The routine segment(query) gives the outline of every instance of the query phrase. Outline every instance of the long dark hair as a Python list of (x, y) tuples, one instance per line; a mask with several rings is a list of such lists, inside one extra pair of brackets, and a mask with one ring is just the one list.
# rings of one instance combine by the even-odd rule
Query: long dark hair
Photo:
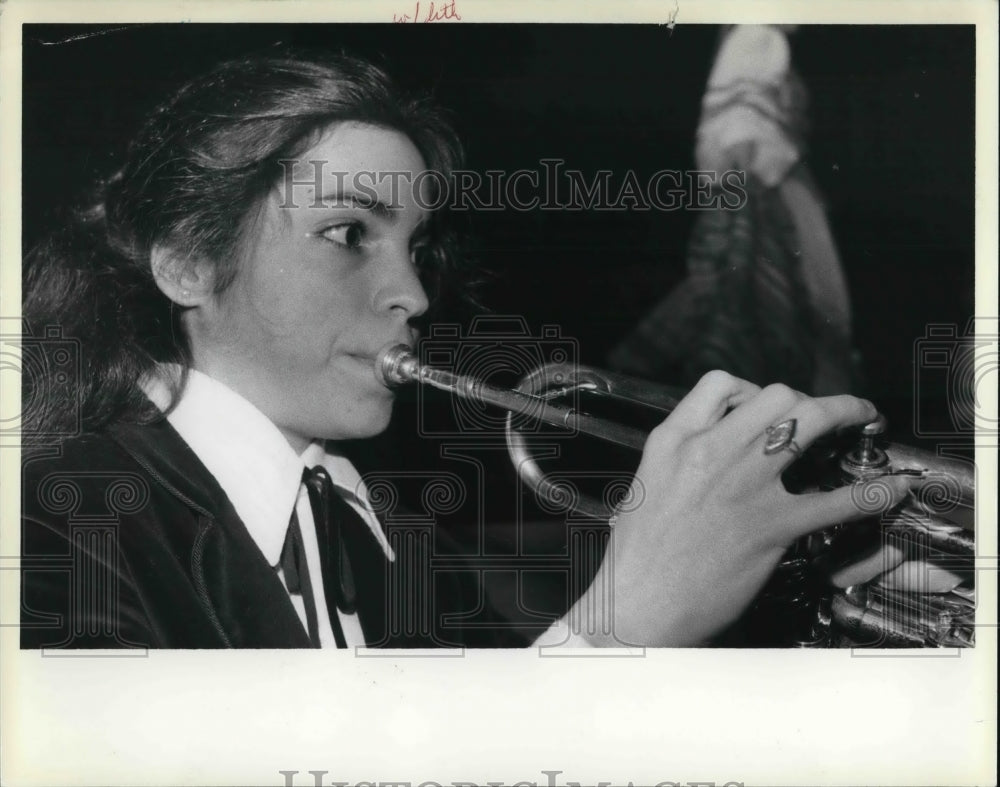
[[(23, 312), (28, 332), (61, 330), (58, 341), (71, 342), (76, 353), (72, 370), (44, 362), (24, 367), (22, 434), (46, 436), (98, 430), (117, 420), (148, 421), (162, 415), (144, 396), (140, 382), (163, 362), (190, 366), (190, 352), (175, 305), (156, 287), (149, 257), (154, 243), (163, 243), (178, 251), (211, 260), (217, 267), (218, 290), (232, 282), (238, 261), (237, 250), (256, 207), (281, 176), (280, 161), (293, 158), (314, 143), (319, 132), (337, 122), (356, 121), (400, 131), (414, 141), (428, 168), (447, 176), (461, 165), (461, 146), (449, 122), (429, 100), (403, 95), (381, 69), (369, 62), (345, 55), (285, 52), (227, 62), (183, 87), (152, 113), (129, 146), (123, 167), (100, 185), (88, 208), (77, 212), (68, 226), (26, 255), (23, 268)], [(452, 229), (437, 211), (430, 221), (430, 242), (418, 260), (432, 304), (444, 301), (471, 280), (471, 268)], [(175, 402), (183, 378), (173, 388)]]

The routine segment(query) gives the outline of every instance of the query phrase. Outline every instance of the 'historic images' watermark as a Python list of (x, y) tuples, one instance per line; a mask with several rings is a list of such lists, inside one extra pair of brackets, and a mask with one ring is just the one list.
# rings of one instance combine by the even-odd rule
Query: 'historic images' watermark
[[(541, 159), (538, 169), (497, 170), (456, 170), (447, 174), (436, 170), (410, 171), (342, 171), (328, 167), (328, 162), (283, 160), (278, 163), (282, 167), (281, 208), (292, 209), (303, 203), (312, 208), (334, 208), (381, 205), (389, 209), (400, 207), (404, 191), (419, 208), (430, 211), (446, 208), (461, 211), (619, 211), (738, 210), (747, 203), (747, 174), (739, 170), (724, 171), (663, 169), (644, 175), (630, 169), (623, 173), (603, 168), (588, 175), (580, 170), (564, 168), (564, 159)], [(380, 199), (377, 188), (388, 187), (389, 202)]]

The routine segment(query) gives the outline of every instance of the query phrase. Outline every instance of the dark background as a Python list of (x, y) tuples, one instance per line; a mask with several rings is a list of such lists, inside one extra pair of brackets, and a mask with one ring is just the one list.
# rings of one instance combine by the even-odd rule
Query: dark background
[[(51, 43), (104, 29), (96, 26), (26, 26), (24, 61), (24, 231), (28, 245), (59, 220), (58, 212), (95, 176), (112, 170), (141, 117), (173, 89), (219, 60), (283, 43), (346, 49), (381, 60), (404, 85), (433, 92), (454, 114), (472, 169), (540, 169), (539, 159), (553, 156), (588, 174), (600, 169), (642, 173), (692, 167), (694, 135), (702, 93), (720, 30), (714, 26), (556, 25), (173, 25), (133, 27), (57, 44)], [(792, 36), (793, 60), (810, 93), (809, 160), (828, 207), (855, 308), (856, 341), (863, 355), (869, 395), (879, 400), (898, 424), (910, 422), (913, 345), (928, 323), (966, 323), (973, 310), (974, 29), (966, 26), (825, 26), (802, 28)], [(484, 293), (486, 304), (499, 314), (522, 314), (536, 333), (543, 323), (560, 325), (563, 335), (579, 340), (583, 362), (597, 363), (684, 274), (684, 249), (694, 216), (690, 211), (559, 212), (506, 210), (472, 217), (478, 259), (496, 274)]]
[[(404, 85), (433, 92), (453, 112), (473, 169), (540, 169), (539, 159), (553, 156), (588, 174), (602, 168), (641, 173), (693, 167), (693, 141), (702, 95), (720, 31), (712, 26), (442, 25), (168, 25), (107, 31), (91, 26), (26, 26), (24, 30), (24, 243), (31, 244), (60, 220), (59, 212), (92, 178), (114, 169), (141, 117), (175, 88), (220, 60), (280, 44), (343, 48), (382, 61)], [(867, 395), (888, 415), (899, 437), (907, 442), (913, 417), (914, 346), (930, 323), (956, 324), (960, 332), (972, 315), (974, 298), (974, 28), (966, 26), (828, 26), (802, 28), (791, 38), (794, 64), (810, 93), (809, 163), (826, 200), (853, 299), (856, 343), (862, 354)], [(578, 342), (583, 362), (601, 365), (607, 353), (684, 274), (684, 251), (694, 216), (691, 212), (507, 212), (474, 215), (476, 255), (495, 275), (484, 291), (484, 302), (498, 314), (520, 314), (534, 333), (547, 323)], [(414, 410), (403, 403), (394, 428), (382, 442), (401, 468), (431, 468), (441, 464), (458, 473), (462, 463), (438, 459), (442, 440), (412, 441)], [(487, 520), (517, 520), (514, 477), (501, 451), (480, 451), (478, 462), (493, 499), (486, 507)], [(947, 421), (942, 380), (919, 392), (933, 417)], [(461, 510), (465, 522), (480, 522), (483, 516)]]

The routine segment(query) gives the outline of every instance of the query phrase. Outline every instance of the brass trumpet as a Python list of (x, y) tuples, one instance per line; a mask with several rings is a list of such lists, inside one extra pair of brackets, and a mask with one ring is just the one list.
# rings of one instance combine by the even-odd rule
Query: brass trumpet
[[(974, 645), (974, 591), (971, 584), (974, 549), (974, 471), (973, 464), (902, 444), (884, 442), (887, 421), (881, 416), (862, 428), (851, 444), (821, 442), (794, 464), (811, 464), (810, 486), (827, 489), (898, 473), (919, 478), (913, 497), (888, 515), (880, 514), (879, 500), (858, 500), (860, 506), (870, 505), (871, 521), (866, 524), (838, 525), (799, 540), (789, 551), (746, 618), (759, 628), (773, 628), (773, 620), (796, 620), (794, 631), (771, 631), (765, 636), (744, 635), (744, 642), (756, 645), (917, 647)], [(549, 480), (530, 451), (530, 437), (517, 427), (515, 418), (539, 422), (641, 451), (648, 436), (646, 431), (592, 415), (559, 402), (568, 398), (601, 397), (654, 410), (666, 417), (685, 395), (684, 389), (652, 383), (594, 368), (565, 362), (539, 365), (512, 390), (421, 363), (406, 344), (384, 348), (374, 361), (376, 378), (390, 388), (411, 382), (428, 385), (452, 395), (505, 410), (508, 451), (522, 481), (544, 501), (597, 520), (609, 520), (616, 511), (608, 502), (584, 495), (571, 495)], [(862, 553), (889, 544), (903, 552), (909, 564), (927, 564), (966, 578), (944, 590), (925, 576), (927, 588), (899, 590), (876, 583), (837, 589), (817, 573), (839, 549), (842, 563), (846, 546)]]

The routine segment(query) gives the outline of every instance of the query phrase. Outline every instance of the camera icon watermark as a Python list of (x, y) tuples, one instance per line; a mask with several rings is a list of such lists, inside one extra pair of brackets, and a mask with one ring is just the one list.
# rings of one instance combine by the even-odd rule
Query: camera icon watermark
[[(507, 412), (487, 404), (476, 396), (477, 384), (507, 389), (517, 386), (521, 380), (546, 364), (555, 364), (564, 369), (567, 382), (579, 358), (578, 345), (574, 339), (563, 337), (558, 326), (543, 326), (539, 335), (532, 335), (524, 318), (519, 316), (491, 316), (474, 318), (467, 333), (456, 324), (436, 324), (418, 346), (419, 362), (476, 381), (468, 387), (469, 396), (453, 396), (450, 401), (448, 419), (433, 418), (435, 404), (440, 402), (439, 394), (418, 387), (418, 427), (420, 436), (442, 438), (495, 438), (503, 436), (507, 420)], [(529, 414), (514, 417), (514, 425), (519, 431), (557, 436), (574, 434), (572, 430), (551, 430)], [(575, 409), (578, 394), (574, 388), (569, 387), (559, 395), (559, 404)], [(540, 411), (543, 401), (551, 401), (553, 394), (543, 394), (538, 399)], [(564, 374), (558, 371), (553, 379), (558, 387)]]
[(19, 378), (22, 394), (20, 407), (10, 407), (5, 403), (0, 413), (0, 444), (13, 445), (29, 442), (36, 443), (62, 439), (79, 434), (81, 427), (79, 406), (70, 409), (71, 417), (52, 426), (39, 426), (45, 421), (41, 416), (54, 400), (64, 398), (77, 389), (74, 382), (79, 380), (82, 372), (79, 340), (64, 337), (60, 326), (48, 326), (36, 333), (26, 321), (4, 319), (0, 333), (0, 367), (4, 381), (15, 384), (15, 376)]
[[(995, 399), (991, 399), (990, 391), (996, 391), (997, 372), (1000, 367), (1000, 323), (996, 317), (984, 318), (977, 317), (969, 320), (962, 333), (955, 324), (932, 324), (927, 326), (926, 334), (914, 343), (914, 436), (936, 438), (970, 437), (975, 434), (998, 435), (998, 417)], [(942, 394), (947, 398), (947, 420), (941, 421), (940, 398)]]

